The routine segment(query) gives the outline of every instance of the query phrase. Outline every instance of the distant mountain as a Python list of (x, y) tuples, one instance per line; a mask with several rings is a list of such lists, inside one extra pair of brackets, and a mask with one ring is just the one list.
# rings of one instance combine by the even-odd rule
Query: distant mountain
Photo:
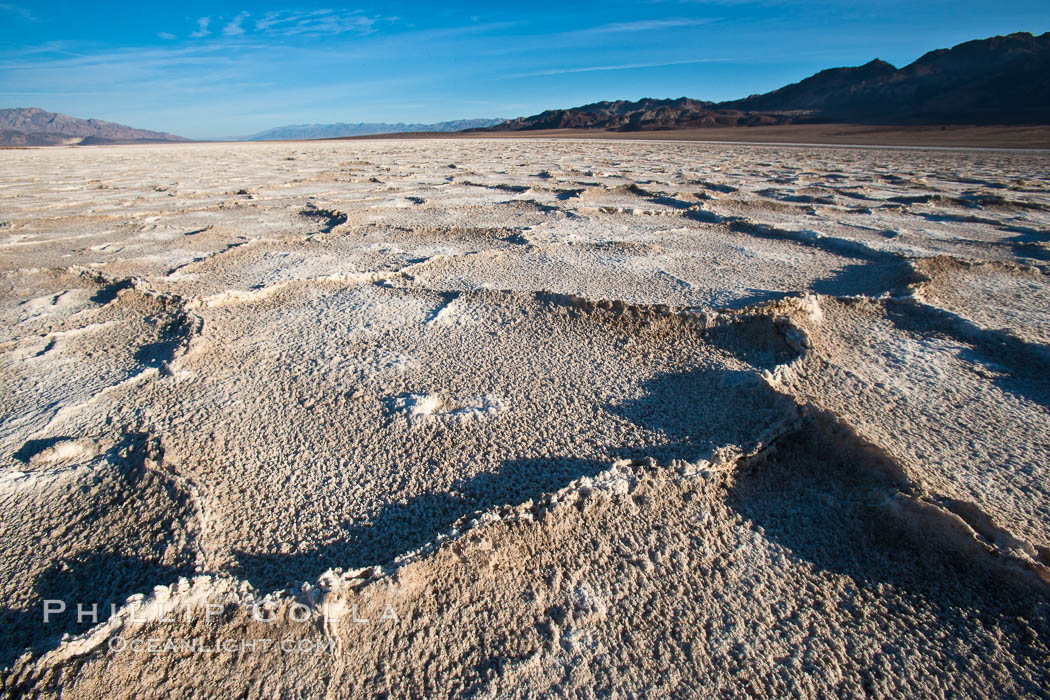
[(489, 127), (484, 131), (515, 131), (545, 129), (578, 128), (624, 131), (815, 122), (895, 124), (1050, 124), (1050, 32), (1036, 37), (1027, 32), (967, 42), (950, 49), (934, 50), (901, 69), (877, 59), (858, 67), (832, 68), (772, 92), (729, 102), (713, 103), (684, 98), (659, 100), (647, 98), (636, 102), (602, 102), (569, 109), (552, 110)]
[(453, 132), (490, 126), (502, 123), (503, 119), (465, 119), (429, 124), (407, 123), (350, 123), (290, 125), (274, 128), (248, 137), (244, 140), (256, 141), (271, 140), (302, 140), (371, 135), (390, 133), (421, 132)]
[(184, 138), (166, 133), (138, 129), (116, 123), (94, 119), (81, 119), (62, 114), (48, 112), (38, 108), (0, 109), (0, 145), (11, 146), (68, 145), (85, 145), (119, 143), (148, 143), (186, 141)]

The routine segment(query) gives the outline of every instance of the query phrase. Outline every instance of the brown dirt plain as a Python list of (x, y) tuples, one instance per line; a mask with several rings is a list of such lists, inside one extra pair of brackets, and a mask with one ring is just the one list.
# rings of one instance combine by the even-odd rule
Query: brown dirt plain
[(407, 139), (450, 138), (563, 138), (570, 139), (682, 141), (811, 145), (889, 146), (927, 148), (1050, 149), (1050, 126), (1038, 125), (1025, 126), (1009, 125), (915, 125), (797, 124), (776, 126), (701, 128), (628, 132), (580, 129), (545, 130), (510, 132), (483, 132), (464, 134), (430, 133), (412, 133), (349, 137), (355, 140), (403, 138)]

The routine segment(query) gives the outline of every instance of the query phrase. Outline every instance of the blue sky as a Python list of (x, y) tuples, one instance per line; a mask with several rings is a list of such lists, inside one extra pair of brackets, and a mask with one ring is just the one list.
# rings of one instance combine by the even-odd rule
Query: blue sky
[(719, 101), (769, 90), (829, 66), (861, 64), (877, 56), (900, 66), (931, 50), (971, 39), (1019, 31), (1050, 31), (1050, 4), (1045, 0), (853, 0), (675, 0), (579, 2), (398, 2), (344, 5), (291, 0), (249, 5), (243, 2), (78, 2), (0, 2), (0, 107), (34, 106), (82, 117), (94, 117), (196, 138), (245, 135), (278, 125), (346, 121), (427, 122), (476, 117), (513, 117), (605, 99), (683, 96)]

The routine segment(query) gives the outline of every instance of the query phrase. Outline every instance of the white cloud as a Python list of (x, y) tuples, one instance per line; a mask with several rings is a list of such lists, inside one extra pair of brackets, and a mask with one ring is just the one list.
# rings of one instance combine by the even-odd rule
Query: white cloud
[[(374, 32), (374, 26), (381, 18), (368, 16), (358, 11), (334, 10), (326, 9), (309, 12), (275, 11), (267, 13), (255, 22), (255, 29), (260, 32), (285, 36), (353, 33), (362, 35)], [(390, 21), (394, 18), (384, 18)]]
[(0, 3), (0, 11), (12, 13), (21, 16), (24, 20), (32, 22), (37, 21), (37, 17), (27, 8), (9, 3)]
[(170, 41), (176, 39), (176, 35), (168, 32), (158, 32), (157, 35), (161, 39)]
[(638, 32), (696, 26), (710, 23), (709, 19), (661, 19), (657, 20), (644, 20), (629, 22), (607, 24), (591, 28), (583, 31), (594, 33), (633, 32)]
[(245, 34), (245, 30), (242, 24), (249, 16), (249, 12), (242, 11), (222, 29), (222, 34), (225, 36), (237, 36)]
[(210, 30), (208, 28), (211, 21), (210, 17), (202, 17), (197, 20), (198, 30), (191, 33), (190, 36), (194, 38), (200, 38), (205, 37), (211, 34)]

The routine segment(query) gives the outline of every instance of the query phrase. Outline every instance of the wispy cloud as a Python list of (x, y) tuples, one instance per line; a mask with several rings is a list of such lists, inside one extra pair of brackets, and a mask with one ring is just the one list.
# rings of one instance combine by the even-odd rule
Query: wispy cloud
[(34, 15), (32, 11), (24, 7), (8, 3), (0, 3), (0, 12), (5, 12), (15, 14), (27, 21), (33, 22), (38, 21), (38, 18)]
[(202, 38), (212, 34), (208, 28), (211, 22), (211, 17), (202, 17), (197, 20), (198, 29), (190, 34), (191, 37), (196, 38)]
[[(410, 75), (361, 75), (359, 71), (347, 71), (347, 63), (357, 60), (352, 52), (342, 49), (327, 50), (247, 39), (236, 41), (202, 41), (133, 47), (73, 55), (55, 48), (46, 55), (0, 52), (0, 101), (40, 103), (68, 113), (142, 125), (193, 137), (256, 130), (278, 123), (255, 116), (255, 112), (288, 112), (281, 121), (292, 121), (291, 112), (299, 119), (337, 109), (341, 115), (353, 110), (341, 101), (358, 98), (357, 104), (379, 104), (393, 94), (416, 94), (423, 79)], [(266, 82), (245, 77), (266, 75)], [(400, 114), (378, 115), (380, 121)], [(358, 122), (371, 115), (360, 111)]]
[(703, 18), (695, 19), (657, 19), (605, 24), (582, 31), (593, 33), (640, 32), (689, 27), (707, 24), (712, 20)]
[(245, 30), (243, 24), (248, 18), (250, 16), (248, 12), (242, 11), (231, 21), (223, 27), (222, 32), (223, 36), (239, 36), (244, 34)]
[(366, 34), (372, 33), (376, 24), (384, 19), (391, 22), (394, 18), (370, 17), (359, 11), (335, 10), (326, 9), (309, 12), (280, 11), (268, 12), (254, 23), (256, 31), (269, 34), (276, 34), (288, 36), (326, 34), (330, 35), (347, 33)]
[(727, 59), (717, 58), (703, 58), (665, 62), (655, 62), (576, 67), (559, 68), (513, 74), (506, 77), (511, 78), (519, 78), (602, 71), (612, 71), (694, 64), (727, 62)]
[(169, 41), (176, 39), (176, 35), (168, 32), (158, 32), (157, 35), (160, 38), (164, 40)]
[[(285, 42), (257, 41), (250, 39), (180, 42), (97, 51), (75, 56), (56, 50), (46, 55), (12, 55), (0, 49), (0, 103), (31, 104), (83, 117), (97, 117), (192, 137), (250, 133), (284, 123), (315, 121), (430, 121), (477, 116), (470, 112), (430, 114), (421, 106), (411, 110), (386, 106), (392, 97), (416, 96), (427, 84), (427, 78), (411, 72), (383, 71), (380, 66), (392, 62), (388, 55), (378, 59), (376, 70), (362, 70), (358, 61), (373, 60), (374, 48), (298, 46)], [(428, 119), (414, 119), (413, 110)], [(252, 76), (266, 76), (262, 82)]]

